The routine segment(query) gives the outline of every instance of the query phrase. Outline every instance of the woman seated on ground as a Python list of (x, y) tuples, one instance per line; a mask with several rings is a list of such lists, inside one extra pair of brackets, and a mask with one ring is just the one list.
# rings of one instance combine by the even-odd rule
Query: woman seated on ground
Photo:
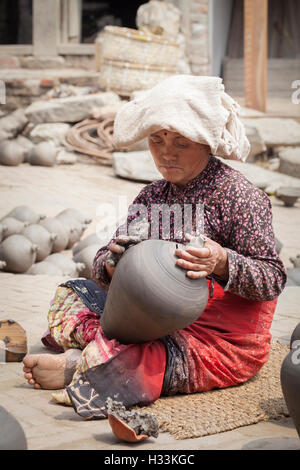
[[(256, 374), (268, 359), (271, 339), (270, 328), (278, 296), (283, 289), (286, 281), (285, 269), (276, 252), (270, 201), (266, 194), (254, 186), (239, 172), (233, 169), (215, 156), (244, 161), (249, 151), (249, 143), (236, 113), (237, 105), (224, 91), (221, 79), (214, 77), (200, 77), (184, 75), (171, 77), (136, 99), (124, 105), (116, 116), (114, 135), (117, 144), (123, 148), (146, 137), (156, 166), (163, 178), (144, 187), (133, 203), (146, 206), (150, 224), (153, 204), (179, 205), (183, 208), (184, 204), (204, 204), (204, 233), (207, 239), (203, 248), (189, 248), (176, 251), (178, 265), (192, 278), (206, 277), (211, 296), (203, 313), (193, 324), (168, 336), (144, 344), (122, 345), (116, 339), (108, 340), (103, 333), (99, 321), (116, 263), (130, 242), (130, 237), (118, 236), (119, 230), (108, 245), (99, 250), (94, 260), (93, 281), (74, 280), (59, 286), (48, 315), (49, 335), (42, 342), (62, 354), (27, 355), (24, 359), (25, 378), (36, 388), (64, 389), (53, 396), (56, 401), (71, 405), (82, 417), (93, 418), (104, 416), (103, 410), (107, 396), (115, 396), (127, 406), (152, 402), (164, 395), (199, 392), (243, 383)], [(182, 237), (177, 238), (171, 221), (170, 240), (185, 244), (190, 240), (183, 226)], [(135, 217), (130, 211), (127, 221), (128, 226)], [(88, 294), (82, 296), (82, 285), (86, 285)], [(161, 223), (158, 238), (163, 239)], [(193, 211), (193, 229), (195, 229), (195, 211)]]

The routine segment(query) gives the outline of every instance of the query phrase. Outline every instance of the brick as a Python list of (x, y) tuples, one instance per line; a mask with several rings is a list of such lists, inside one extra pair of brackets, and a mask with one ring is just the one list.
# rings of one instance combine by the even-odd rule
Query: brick
[(19, 68), (20, 66), (20, 62), (18, 58), (13, 56), (6, 56), (4, 57), (0, 57), (0, 69), (12, 69)]

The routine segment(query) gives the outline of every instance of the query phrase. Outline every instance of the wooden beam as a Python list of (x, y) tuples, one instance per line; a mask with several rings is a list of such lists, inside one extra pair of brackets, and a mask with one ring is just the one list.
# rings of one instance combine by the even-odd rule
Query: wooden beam
[(245, 106), (265, 112), (266, 108), (267, 84), (267, 51), (268, 47), (267, 40), (268, 18), (268, 0), (244, 0), (244, 72), (245, 94)]

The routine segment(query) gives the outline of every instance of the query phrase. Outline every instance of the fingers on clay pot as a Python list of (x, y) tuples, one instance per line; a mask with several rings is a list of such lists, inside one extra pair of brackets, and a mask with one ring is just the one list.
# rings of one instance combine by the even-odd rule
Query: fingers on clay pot
[(110, 339), (116, 339), (123, 344), (140, 343), (157, 339), (172, 333), (187, 326), (197, 320), (206, 307), (208, 295), (207, 279), (192, 279), (186, 276), (186, 271), (176, 264), (177, 258), (175, 251), (178, 244), (161, 240), (146, 240), (127, 249), (117, 264), (109, 289), (103, 313), (100, 322), (105, 335)]

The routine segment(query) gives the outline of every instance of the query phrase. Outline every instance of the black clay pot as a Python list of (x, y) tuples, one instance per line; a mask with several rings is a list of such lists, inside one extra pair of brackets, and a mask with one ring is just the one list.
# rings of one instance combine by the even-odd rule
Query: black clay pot
[(27, 450), (27, 441), (23, 430), (17, 419), (13, 416), (4, 408), (0, 405), (0, 450)]
[(157, 339), (186, 327), (195, 321), (201, 314), (206, 306), (208, 298), (208, 289), (206, 279), (191, 279), (186, 276), (186, 271), (175, 264), (178, 258), (175, 254), (176, 245), (183, 248), (185, 247), (172, 242), (157, 240), (146, 240), (128, 249), (122, 256), (118, 264), (112, 279), (103, 313), (100, 320), (102, 328), (106, 336), (110, 339), (114, 338), (123, 344), (140, 343)]
[(290, 351), (283, 361), (281, 368), (281, 384), (284, 397), (289, 413), (293, 420), (299, 436), (300, 438), (300, 324), (299, 322), (291, 337)]

